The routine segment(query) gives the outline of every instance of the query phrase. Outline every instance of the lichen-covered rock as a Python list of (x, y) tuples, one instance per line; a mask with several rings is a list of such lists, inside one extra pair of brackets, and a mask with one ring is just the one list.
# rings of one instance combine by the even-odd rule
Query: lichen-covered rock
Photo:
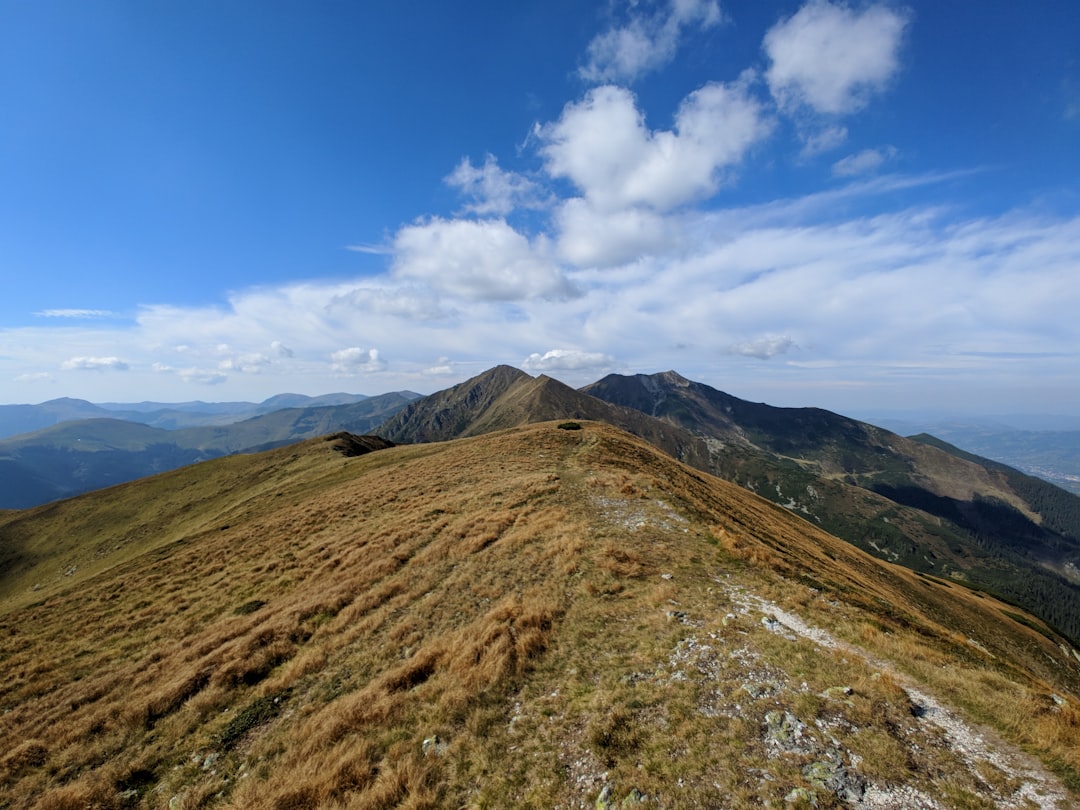
[(839, 756), (832, 755), (828, 759), (814, 761), (803, 768), (803, 775), (813, 786), (833, 793), (842, 801), (849, 803), (855, 803), (861, 801), (866, 791), (866, 782), (860, 775), (851, 771), (845, 767)]
[(791, 805), (802, 807), (817, 807), (817, 800), (815, 794), (806, 788), (800, 787), (796, 787), (785, 796), (785, 802)]
[(784, 753), (799, 754), (812, 754), (817, 747), (817, 742), (808, 726), (801, 721), (789, 711), (773, 710), (766, 715), (766, 742)]

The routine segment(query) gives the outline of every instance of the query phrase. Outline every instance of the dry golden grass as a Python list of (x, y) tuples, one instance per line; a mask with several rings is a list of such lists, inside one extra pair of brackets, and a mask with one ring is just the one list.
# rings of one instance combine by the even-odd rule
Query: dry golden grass
[[(0, 625), (0, 807), (171, 807), (302, 808), (548, 807), (592, 803), (607, 784), (679, 807), (781, 804), (793, 787), (807, 787), (806, 757), (776, 756), (762, 736), (768, 712), (783, 707), (841, 737), (867, 778), (984, 799), (1009, 787), (1006, 775), (972, 775), (944, 750), (914, 756), (904, 737), (912, 723), (906, 693), (891, 676), (862, 661), (773, 634), (746, 616), (727, 623), (732, 587), (751, 589), (895, 665), (1074, 779), (1080, 772), (1076, 668), (1048, 638), (1004, 615), (998, 604), (884, 565), (744, 491), (680, 465), (626, 434), (595, 423), (570, 432), (548, 423), (445, 444), (403, 447), (347, 459), (319, 439), (259, 456), (225, 459), (7, 519), (0, 537), (41, 554), (49, 566), (78, 557), (80, 573), (32, 591), (44, 569), (24, 566), (2, 581)], [(840, 683), (853, 689), (849, 700), (821, 696)], [(992, 693), (1012, 698), (996, 709)]]

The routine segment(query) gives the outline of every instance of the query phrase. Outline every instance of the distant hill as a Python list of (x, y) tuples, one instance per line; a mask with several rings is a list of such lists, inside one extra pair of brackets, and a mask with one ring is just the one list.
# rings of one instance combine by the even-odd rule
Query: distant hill
[[(419, 395), (398, 391), (346, 404), (282, 409), (228, 424), (168, 430), (112, 417), (70, 421), (0, 441), (0, 508), (25, 508), (227, 454), (261, 450), (306, 438), (343, 430), (366, 434)], [(293, 401), (291, 396), (278, 402)]]
[[(120, 419), (170, 430), (188, 427), (228, 424), (286, 408), (305, 408), (358, 403), (370, 398), (365, 395), (340, 393), (312, 396), (282, 393), (260, 403), (240, 402), (214, 402), (159, 403), (155, 402), (94, 404), (83, 400), (65, 398), (53, 400), (36, 405), (0, 405), (0, 438), (31, 432), (67, 421), (98, 418)], [(399, 392), (406, 396), (420, 396), (409, 392)]]
[(34, 431), (69, 420), (100, 418), (107, 418), (114, 415), (105, 408), (83, 400), (67, 398), (61, 398), (35, 405), (22, 404), (10, 405), (0, 405), (0, 438)]
[[(1021, 429), (988, 420), (969, 419), (964, 421), (954, 420), (926, 420), (920, 423), (896, 421), (896, 428), (917, 435), (932, 435), (966, 451), (1001, 462), (1030, 475), (1039, 477), (1075, 494), (1080, 494), (1080, 430), (1051, 428), (1033, 429)], [(1065, 419), (1059, 419), (1060, 424), (1069, 424)]]
[[(1080, 802), (1080, 652), (1027, 612), (960, 585), (879, 561), (751, 492), (676, 461), (648, 443), (603, 423), (559, 419), (451, 441), (394, 447), (379, 439), (336, 434), (256, 454), (227, 456), (26, 511), (0, 513), (0, 802), (7, 807), (248, 808), (647, 807), (1070, 807)], [(560, 391), (541, 381), (516, 389), (490, 399), (504, 415)]]

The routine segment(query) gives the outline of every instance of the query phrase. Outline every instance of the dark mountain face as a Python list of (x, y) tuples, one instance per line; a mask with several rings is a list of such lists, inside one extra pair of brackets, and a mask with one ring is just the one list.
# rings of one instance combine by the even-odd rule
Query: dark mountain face
[(858, 468), (866, 466), (863, 456), (877, 456), (884, 432), (866, 424), (818, 408), (782, 408), (746, 401), (668, 371), (663, 373), (628, 377), (613, 374), (580, 390), (606, 401), (636, 408), (695, 433), (719, 440), (764, 449), (776, 454), (815, 460), (825, 472), (845, 472), (847, 467)]
[(380, 434), (395, 442), (421, 442), (442, 441), (459, 436), (470, 435), (469, 428), (476, 415), (483, 412), (517, 382), (533, 379), (518, 369), (505, 365), (495, 367), (460, 384), (412, 402), (395, 417), (387, 421), (380, 429)]

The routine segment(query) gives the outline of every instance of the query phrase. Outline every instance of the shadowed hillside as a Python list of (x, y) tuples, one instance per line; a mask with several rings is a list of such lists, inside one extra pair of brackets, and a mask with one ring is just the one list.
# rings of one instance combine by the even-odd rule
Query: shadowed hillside
[(450, 442), (392, 447), (339, 435), (253, 455), (223, 458), (27, 512), (0, 514), (0, 544), (28, 554), (18, 576), (0, 578), (0, 805), (11, 807), (411, 807), (989, 807), (1066, 807), (1080, 798), (1080, 655), (1034, 617), (979, 593), (878, 561), (749, 492), (683, 465), (629, 434), (599, 423), (555, 421)]

